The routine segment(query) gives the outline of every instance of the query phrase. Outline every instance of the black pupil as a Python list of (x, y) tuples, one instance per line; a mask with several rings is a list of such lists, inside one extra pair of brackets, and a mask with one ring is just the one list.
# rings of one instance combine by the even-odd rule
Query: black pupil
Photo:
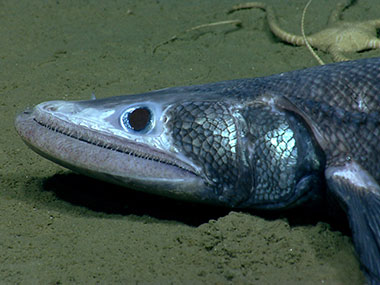
[(146, 128), (149, 123), (151, 116), (150, 111), (146, 108), (137, 108), (128, 114), (128, 121), (131, 128), (136, 131), (140, 131)]

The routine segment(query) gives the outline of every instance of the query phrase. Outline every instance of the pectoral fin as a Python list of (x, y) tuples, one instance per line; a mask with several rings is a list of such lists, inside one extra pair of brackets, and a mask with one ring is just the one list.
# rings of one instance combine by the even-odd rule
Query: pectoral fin
[(350, 225), (352, 232), (354, 244), (364, 271), (370, 284), (380, 284), (380, 186), (370, 174), (357, 163), (351, 161), (342, 166), (334, 166), (326, 168), (326, 177), (329, 189), (338, 199), (342, 204), (348, 215)]

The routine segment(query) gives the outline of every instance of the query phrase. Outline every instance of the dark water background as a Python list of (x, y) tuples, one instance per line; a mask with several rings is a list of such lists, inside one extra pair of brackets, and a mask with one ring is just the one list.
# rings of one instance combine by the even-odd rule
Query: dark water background
[[(230, 79), (261, 76), (313, 66), (317, 64), (306, 49), (285, 44), (277, 40), (269, 31), (264, 12), (260, 10), (244, 10), (228, 16), (225, 11), (241, 1), (214, 0), (202, 1), (151, 1), (145, 0), (123, 1), (2, 1), (0, 5), (0, 276), (1, 283), (42, 284), (144, 283), (270, 284), (283, 283), (302, 284), (362, 284), (364, 280), (349, 236), (315, 217), (302, 224), (290, 224), (285, 215), (279, 214), (277, 218), (259, 217), (251, 214), (172, 201), (130, 191), (74, 174), (40, 157), (28, 149), (17, 136), (13, 126), (14, 117), (25, 108), (49, 100), (81, 100), (90, 98), (92, 91), (99, 98), (147, 91), (170, 86), (197, 84)], [(301, 14), (307, 0), (266, 0), (276, 9), (281, 27), (299, 35)], [(305, 29), (307, 34), (323, 29), (337, 0), (315, 0), (308, 10)], [(354, 21), (376, 18), (380, 9), (380, 1), (360, 0), (342, 14), (344, 19)], [(230, 19), (240, 19), (244, 23), (241, 29), (228, 25), (210, 28), (191, 33), (180, 34), (193, 26)], [(349, 55), (352, 58), (380, 56), (379, 50)], [(153, 55), (154, 47), (178, 34), (178, 40), (160, 46)], [(325, 62), (331, 62), (331, 56), (318, 52)]]

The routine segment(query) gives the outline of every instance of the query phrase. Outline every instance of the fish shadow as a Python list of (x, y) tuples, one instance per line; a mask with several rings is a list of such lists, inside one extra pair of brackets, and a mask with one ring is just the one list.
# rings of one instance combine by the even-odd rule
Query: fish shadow
[(180, 201), (119, 186), (75, 173), (70, 172), (68, 173), (58, 173), (48, 178), (43, 181), (43, 189), (53, 194), (60, 200), (75, 206), (84, 207), (96, 213), (103, 213), (113, 215), (125, 215), (148, 216), (161, 220), (167, 220), (180, 222), (192, 226), (197, 226), (227, 215), (232, 211), (246, 212), (268, 220), (286, 219), (291, 226), (306, 225), (315, 225), (319, 222), (324, 222), (330, 224), (333, 230), (337, 230), (342, 232), (347, 235), (351, 235), (347, 220), (346, 214), (334, 204), (332, 211), (330, 206), (322, 204), (318, 204), (311, 207), (307, 204), (300, 207), (284, 210), (267, 210), (235, 209), (205, 204)]
[(43, 181), (43, 189), (54, 194), (57, 198), (70, 204), (76, 206), (84, 207), (94, 212), (115, 215), (125, 215), (148, 216), (162, 220), (173, 220), (190, 225), (196, 226), (217, 218), (227, 215), (231, 209), (201, 204), (190, 203), (176, 200), (152, 194), (145, 193), (94, 179), (89, 177), (74, 173), (65, 173), (61, 174), (56, 174)]

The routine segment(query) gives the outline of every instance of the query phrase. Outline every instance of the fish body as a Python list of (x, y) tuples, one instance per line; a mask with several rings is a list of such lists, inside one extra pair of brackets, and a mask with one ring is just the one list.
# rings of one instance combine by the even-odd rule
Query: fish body
[(178, 199), (215, 204), (237, 208), (276, 209), (288, 208), (318, 200), (327, 193), (336, 198), (347, 214), (353, 234), (354, 243), (364, 272), (370, 283), (380, 284), (380, 57), (333, 64), (259, 78), (233, 80), (201, 85), (169, 88), (140, 94), (77, 102), (55, 101), (44, 102), (16, 117), (16, 129), (28, 146), (43, 156), (74, 171), (139, 190)]

